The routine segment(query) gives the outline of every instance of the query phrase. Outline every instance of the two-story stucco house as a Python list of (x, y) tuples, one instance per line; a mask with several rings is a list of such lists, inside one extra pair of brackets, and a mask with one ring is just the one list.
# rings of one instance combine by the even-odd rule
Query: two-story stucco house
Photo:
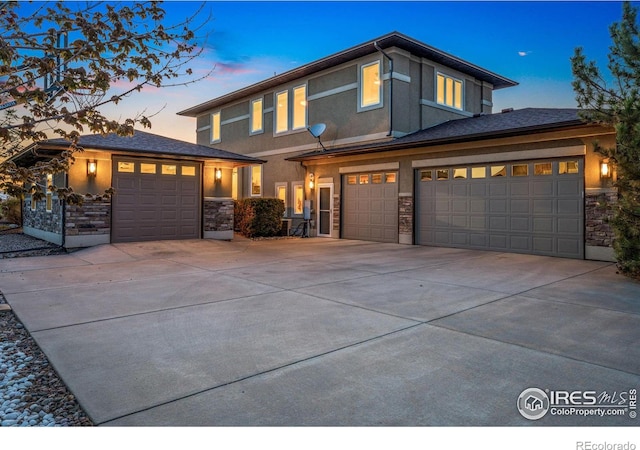
[(593, 152), (593, 141), (611, 145), (614, 131), (581, 122), (577, 110), (533, 108), (492, 113), (494, 91), (514, 86), (518, 83), (399, 33), (394, 32), (177, 113), (197, 118), (197, 143), (267, 161), (232, 170), (232, 197), (277, 196), (286, 202), (286, 217), (300, 221), (305, 200), (311, 200), (311, 233), (316, 236), (411, 244), (444, 246), (580, 258), (611, 259), (610, 236), (598, 201), (604, 196), (615, 198), (610, 177), (601, 175), (602, 157)]

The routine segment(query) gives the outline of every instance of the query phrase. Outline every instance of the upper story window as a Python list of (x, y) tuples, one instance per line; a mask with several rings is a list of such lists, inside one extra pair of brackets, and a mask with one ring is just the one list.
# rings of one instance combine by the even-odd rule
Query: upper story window
[(251, 126), (251, 134), (255, 134), (263, 132), (263, 102), (262, 98), (251, 101), (251, 116), (250, 120)]
[(307, 124), (307, 109), (306, 86), (302, 85), (291, 89), (291, 96), (289, 90), (276, 93), (276, 109), (275, 132), (280, 133), (286, 132), (290, 130), (305, 129)]
[(221, 112), (216, 112), (211, 115), (211, 143), (220, 142), (221, 138)]
[(380, 61), (376, 61), (362, 66), (360, 76), (360, 108), (367, 108), (380, 105), (382, 101), (382, 86), (380, 72)]
[(462, 90), (463, 83), (462, 81), (440, 73), (437, 73), (437, 103), (443, 105), (462, 110), (462, 96), (463, 88)]

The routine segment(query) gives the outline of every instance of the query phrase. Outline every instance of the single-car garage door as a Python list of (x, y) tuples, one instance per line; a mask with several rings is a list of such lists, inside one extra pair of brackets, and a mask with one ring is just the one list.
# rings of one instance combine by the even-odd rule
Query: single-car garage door
[(425, 168), (416, 171), (416, 218), (417, 242), (422, 245), (444, 246), (557, 256), (582, 259), (584, 255), (583, 158), (499, 163), (492, 164)]
[(112, 206), (112, 242), (127, 242), (172, 239), (200, 238), (200, 164), (195, 162), (164, 160), (153, 160), (118, 157), (113, 159), (113, 183), (115, 190)]
[(343, 188), (343, 209), (342, 238), (394, 243), (398, 243), (398, 193), (397, 172), (374, 172), (372, 173), (348, 174), (343, 176), (342, 184)]

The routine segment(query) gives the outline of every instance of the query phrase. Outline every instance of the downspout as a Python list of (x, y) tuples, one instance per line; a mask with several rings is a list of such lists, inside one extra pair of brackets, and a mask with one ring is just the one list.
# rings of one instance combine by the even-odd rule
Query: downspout
[(393, 136), (393, 72), (393, 59), (378, 46), (377, 42), (374, 41), (374, 47), (386, 57), (389, 61), (390, 86), (389, 97), (389, 119), (390, 127), (389, 132), (387, 136)]

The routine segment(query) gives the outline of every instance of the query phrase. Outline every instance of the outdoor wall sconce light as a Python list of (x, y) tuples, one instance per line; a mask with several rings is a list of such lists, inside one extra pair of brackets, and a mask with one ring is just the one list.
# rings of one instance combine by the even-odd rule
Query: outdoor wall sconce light
[(314, 189), (315, 184), (314, 183), (315, 179), (314, 177), (314, 173), (309, 173), (309, 189)]
[(90, 177), (95, 177), (97, 174), (97, 161), (95, 160), (87, 160), (87, 176)]
[(217, 182), (221, 181), (222, 177), (222, 170), (219, 168), (215, 168), (214, 171), (214, 178), (216, 182)]
[(600, 174), (601, 178), (606, 179), (611, 178), (612, 174), (611, 166), (608, 161), (609, 160), (603, 160), (600, 164)]

